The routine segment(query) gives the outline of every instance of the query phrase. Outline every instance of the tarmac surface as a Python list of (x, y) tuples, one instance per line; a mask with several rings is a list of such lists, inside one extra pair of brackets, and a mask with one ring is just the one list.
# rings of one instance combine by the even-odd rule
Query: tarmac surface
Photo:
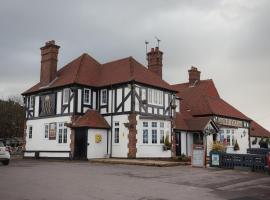
[(202, 200), (226, 199), (237, 200), (255, 200), (262, 199), (266, 200), (270, 199), (270, 176), (260, 173), (256, 173), (247, 171), (231, 170), (223, 170), (212, 168), (194, 168), (190, 166), (158, 167), (143, 166), (100, 163), (93, 163), (86, 161), (59, 161), (37, 160), (26, 160), (19, 159), (12, 160), (9, 166), (4, 166), (0, 164), (0, 199), (5, 200), (100, 200), (104, 199), (115, 200)]

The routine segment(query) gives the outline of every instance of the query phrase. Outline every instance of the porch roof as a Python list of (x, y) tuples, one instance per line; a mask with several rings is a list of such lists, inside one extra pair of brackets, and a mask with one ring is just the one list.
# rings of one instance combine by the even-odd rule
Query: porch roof
[(110, 128), (110, 126), (101, 114), (95, 110), (88, 110), (84, 115), (79, 117), (76, 121), (72, 123), (72, 127), (75, 128), (79, 128), (86, 127), (91, 128), (108, 129)]

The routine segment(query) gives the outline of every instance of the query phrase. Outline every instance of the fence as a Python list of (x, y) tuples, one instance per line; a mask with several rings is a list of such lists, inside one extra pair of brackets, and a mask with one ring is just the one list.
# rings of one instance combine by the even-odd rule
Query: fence
[[(210, 152), (210, 164), (211, 166), (215, 166), (223, 168), (232, 169), (236, 167), (246, 167), (251, 168), (252, 171), (265, 171), (265, 167), (267, 166), (267, 158), (266, 154), (233, 154), (217, 152)], [(214, 157), (215, 159), (218, 154), (218, 163), (213, 160)], [(212, 164), (215, 163), (215, 165)]]
[(270, 151), (270, 149), (268, 148), (249, 148), (248, 150), (247, 148), (247, 153), (250, 154), (254, 154), (267, 155)]

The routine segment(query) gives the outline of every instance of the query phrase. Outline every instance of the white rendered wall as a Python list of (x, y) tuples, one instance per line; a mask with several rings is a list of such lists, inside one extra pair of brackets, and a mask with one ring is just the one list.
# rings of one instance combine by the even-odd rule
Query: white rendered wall
[[(107, 130), (101, 129), (88, 129), (88, 143), (89, 143), (87, 151), (87, 157), (88, 159), (99, 158), (103, 158), (106, 156), (107, 152)], [(100, 134), (102, 138), (101, 142), (97, 143), (95, 141), (95, 137), (98, 133), (99, 136)]]
[[(232, 128), (222, 127), (219, 129), (224, 130), (224, 132), (225, 134), (227, 129), (231, 130), (234, 129), (234, 133), (235, 141), (237, 140), (237, 142), (239, 145), (239, 147), (240, 149), (236, 151), (234, 150), (234, 146), (227, 145), (227, 151), (225, 152), (229, 153), (244, 154), (248, 153), (247, 152), (248, 147), (249, 149), (249, 141), (248, 128)], [(219, 133), (218, 135), (218, 141), (219, 139)]]
[[(26, 144), (26, 151), (50, 151), (69, 151), (70, 149), (70, 136), (71, 132), (70, 128), (67, 128), (68, 132), (67, 133), (67, 143), (63, 144), (59, 144), (58, 141), (58, 132), (57, 135), (56, 140), (48, 140), (50, 139), (44, 137), (45, 131), (45, 124), (53, 123), (57, 122), (57, 130), (58, 128), (58, 123), (67, 122), (71, 122), (71, 118), (70, 116), (67, 116), (63, 117), (59, 117), (42, 119), (28, 120), (26, 123), (27, 127)], [(29, 128), (31, 125), (33, 129), (32, 132), (32, 139), (29, 139)], [(56, 157), (59, 157), (59, 155), (55, 154)], [(60, 154), (60, 158), (61, 156), (63, 154)], [(45, 152), (44, 155), (42, 156), (45, 156)]]
[[(137, 152), (136, 157), (138, 158), (151, 157), (157, 157), (162, 158), (160, 157), (165, 157), (167, 158), (172, 156), (171, 150), (165, 151), (163, 149), (163, 145), (165, 144), (160, 144), (160, 125), (159, 127), (160, 122), (164, 122), (164, 136), (169, 135), (169, 139), (171, 140), (171, 123), (170, 121), (160, 120), (153, 120), (139, 119), (139, 116), (137, 116), (137, 124), (136, 129), (137, 127), (137, 133), (136, 137), (137, 139), (137, 143), (136, 148), (137, 146)], [(157, 122), (157, 128), (153, 128), (157, 130), (157, 144), (151, 144), (152, 139), (151, 135), (152, 135), (151, 129), (148, 129), (148, 144), (143, 144), (143, 121), (148, 122), (148, 126), (151, 127), (151, 123), (153, 122)]]
[[(112, 157), (116, 157), (127, 158), (128, 152), (128, 135), (129, 131), (128, 128), (125, 127), (124, 123), (128, 123), (128, 115), (116, 115), (118, 116), (113, 116), (113, 123), (112, 144)], [(114, 124), (115, 122), (119, 122), (119, 143), (115, 143), (114, 140)]]

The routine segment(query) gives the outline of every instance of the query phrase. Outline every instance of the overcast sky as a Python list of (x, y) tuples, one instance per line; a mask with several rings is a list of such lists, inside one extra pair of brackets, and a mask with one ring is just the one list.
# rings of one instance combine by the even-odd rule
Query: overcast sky
[(0, 97), (6, 97), (12, 95), (20, 94), (34, 84), (39, 81), (40, 61), (40, 48), (46, 41), (54, 39), (61, 47), (59, 57), (59, 68), (85, 52), (88, 53), (102, 63), (128, 56), (132, 56), (140, 62), (146, 65), (144, 40), (150, 41), (149, 47), (156, 47), (155, 35), (162, 40), (160, 47), (164, 54), (164, 64), (163, 71), (164, 79), (171, 83), (179, 83), (188, 81), (188, 68), (192, 65), (198, 67), (202, 74), (202, 79), (213, 79), (222, 98), (250, 117), (256, 120), (270, 130), (270, 0), (199, 0), (195, 1), (189, 0), (154, 0), (90, 1), (48, 0), (44, 1), (32, 0), (26, 1), (1, 0), (0, 5)]

